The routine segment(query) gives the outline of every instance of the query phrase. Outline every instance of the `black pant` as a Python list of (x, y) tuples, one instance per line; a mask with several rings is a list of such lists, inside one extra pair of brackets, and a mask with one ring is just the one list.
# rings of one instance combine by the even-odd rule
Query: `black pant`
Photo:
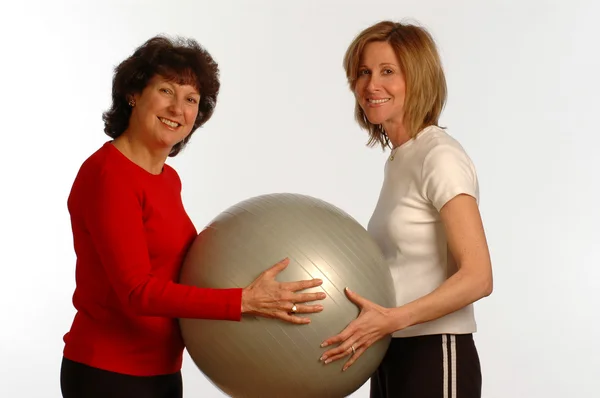
[(436, 335), (402, 338), (394, 338), (381, 364), (371, 379), (370, 398), (481, 398), (482, 377), (479, 358), (472, 334), (464, 335)]
[(183, 393), (181, 372), (167, 375), (151, 376), (146, 377), (126, 375), (95, 368), (63, 358), (60, 377), (61, 389), (63, 398), (182, 398)]

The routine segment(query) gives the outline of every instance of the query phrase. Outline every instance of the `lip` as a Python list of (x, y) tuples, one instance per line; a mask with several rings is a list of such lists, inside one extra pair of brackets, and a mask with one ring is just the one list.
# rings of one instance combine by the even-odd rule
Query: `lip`
[[(157, 116), (157, 118), (161, 124), (162, 124), (168, 128), (174, 130), (182, 126), (183, 124), (180, 122), (169, 118)], [(161, 119), (167, 120), (173, 123), (177, 123), (178, 125), (179, 126), (173, 127), (168, 125), (164, 123)]]
[[(375, 108), (380, 107), (390, 102), (392, 98), (388, 97), (369, 97), (365, 99), (365, 101), (366, 105), (371, 108)], [(380, 100), (386, 100), (386, 101), (378, 103), (373, 103), (369, 101), (378, 101)]]

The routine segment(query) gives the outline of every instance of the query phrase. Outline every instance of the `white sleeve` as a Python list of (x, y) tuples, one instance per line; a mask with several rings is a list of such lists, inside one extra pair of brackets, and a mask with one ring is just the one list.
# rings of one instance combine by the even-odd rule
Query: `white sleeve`
[(439, 211), (449, 201), (458, 195), (465, 194), (472, 196), (479, 202), (479, 185), (475, 167), (472, 161), (462, 148), (457, 145), (444, 144), (435, 147), (428, 154), (424, 160), (422, 171), (422, 190), (423, 194), (433, 205)]

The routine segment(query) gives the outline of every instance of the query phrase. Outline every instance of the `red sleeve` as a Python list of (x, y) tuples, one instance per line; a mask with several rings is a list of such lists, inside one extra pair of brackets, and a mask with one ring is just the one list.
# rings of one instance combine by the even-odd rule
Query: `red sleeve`
[(119, 299), (129, 310), (138, 315), (221, 320), (239, 320), (241, 316), (241, 288), (211, 289), (179, 284), (154, 276), (151, 271), (151, 265), (145, 238), (142, 212), (141, 199), (132, 186), (114, 173), (103, 172), (96, 181), (90, 181), (85, 192), (86, 203), (80, 204), (86, 208), (83, 212), (86, 226), (111, 284)]

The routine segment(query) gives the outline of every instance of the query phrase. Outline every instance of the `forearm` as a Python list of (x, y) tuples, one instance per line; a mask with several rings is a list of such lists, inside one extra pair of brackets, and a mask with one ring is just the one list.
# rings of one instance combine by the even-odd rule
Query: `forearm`
[(163, 281), (156, 278), (151, 278), (146, 283), (133, 290), (124, 300), (133, 312), (142, 316), (159, 316), (175, 318), (207, 319), (218, 320), (239, 320), (241, 316), (241, 289), (237, 288), (227, 289), (214, 289), (202, 288), (174, 283), (170, 281)]
[(401, 330), (408, 327), (437, 319), (454, 312), (492, 293), (492, 279), (490, 274), (483, 272), (470, 272), (462, 267), (459, 271), (449, 278), (435, 290), (429, 294), (402, 306), (391, 310), (391, 318), (393, 321), (393, 331)]

